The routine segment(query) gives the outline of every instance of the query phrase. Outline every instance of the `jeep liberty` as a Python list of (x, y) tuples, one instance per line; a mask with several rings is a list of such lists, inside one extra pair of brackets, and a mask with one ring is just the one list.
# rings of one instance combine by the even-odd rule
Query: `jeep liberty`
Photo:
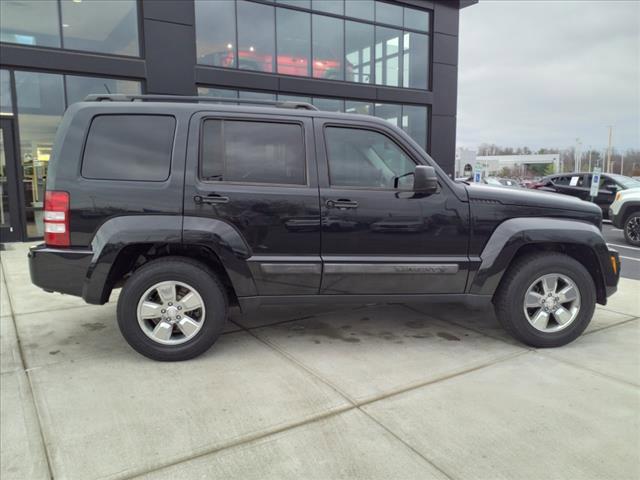
[(124, 338), (138, 352), (157, 361), (187, 360), (206, 351), (223, 332), (230, 304), (246, 311), (266, 304), (404, 302), (463, 302), (472, 306), (492, 301), (501, 324), (518, 340), (535, 347), (559, 347), (579, 337), (590, 321), (597, 303), (604, 304), (616, 290), (620, 268), (618, 254), (608, 248), (601, 233), (602, 211), (592, 203), (557, 194), (453, 182), (407, 133), (376, 117), (323, 112), (305, 103), (244, 101), (198, 97), (94, 95), (68, 108), (58, 130), (48, 172), (44, 215), (45, 240), (28, 252), (32, 282), (44, 290), (79, 296), (91, 304), (106, 304), (113, 290), (121, 287), (116, 318)]

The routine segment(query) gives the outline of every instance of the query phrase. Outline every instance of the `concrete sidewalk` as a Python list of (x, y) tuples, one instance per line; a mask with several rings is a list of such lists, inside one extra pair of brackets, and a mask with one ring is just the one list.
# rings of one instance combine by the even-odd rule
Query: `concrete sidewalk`
[(499, 328), (491, 310), (470, 311), (456, 305), (422, 306), (376, 305), (329, 310), (310, 307), (269, 308), (249, 318), (234, 312), (226, 332), (210, 351), (193, 361), (171, 364), (154, 362), (137, 354), (127, 345), (117, 329), (114, 301), (102, 307), (88, 306), (80, 299), (42, 292), (30, 284), (26, 259), (27, 246), (18, 244), (1, 253), (1, 444), (0, 473), (1, 479), (116, 479), (140, 476), (151, 479), (231, 478), (252, 479), (415, 478), (492, 479), (640, 479), (640, 281), (622, 279), (619, 291), (606, 307), (599, 307), (587, 332), (573, 344), (555, 350), (533, 350), (518, 344)]

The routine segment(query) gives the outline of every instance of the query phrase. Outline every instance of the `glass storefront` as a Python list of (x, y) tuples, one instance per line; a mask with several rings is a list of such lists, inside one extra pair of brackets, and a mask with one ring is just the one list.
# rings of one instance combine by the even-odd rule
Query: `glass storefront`
[(137, 0), (92, 0), (88, 1), (74, 0), (44, 0), (36, 1), (14, 0), (0, 0), (0, 26), (1, 34), (0, 41), (25, 45), (49, 47), (119, 55), (140, 56), (137, 5)]
[(375, 102), (377, 103), (346, 99), (323, 97), (315, 97), (287, 94), (218, 88), (199, 86), (198, 95), (236, 99), (249, 99), (310, 102), (320, 110), (371, 115), (384, 119), (406, 131), (414, 140), (426, 150), (428, 133), (428, 108), (423, 105), (395, 104)]
[(425, 10), (400, 6), (389, 2), (368, 0), (278, 0), (272, 5), (244, 0), (195, 0), (197, 62), (203, 65), (327, 79), (424, 90), (429, 89), (430, 13)]
[[(20, 141), (19, 150), (19, 167), (22, 171), (22, 189), (24, 197), (26, 217), (26, 233), (28, 237), (38, 237), (43, 236), (42, 211), (48, 164), (56, 131), (66, 107), (82, 99), (92, 93), (118, 93), (137, 94), (141, 93), (141, 84), (137, 81), (107, 78), (24, 71), (13, 71), (16, 101), (15, 110)], [(2, 69), (2, 109), (8, 113), (12, 112), (12, 106), (4, 103), (11, 99), (10, 72)]]

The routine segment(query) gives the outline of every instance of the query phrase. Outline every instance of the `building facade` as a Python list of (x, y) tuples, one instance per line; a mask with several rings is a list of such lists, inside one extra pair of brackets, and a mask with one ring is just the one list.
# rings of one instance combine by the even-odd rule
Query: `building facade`
[(376, 0), (1, 0), (0, 5), (0, 53), (2, 225), (2, 241), (28, 240), (42, 236), (42, 207), (49, 158), (56, 129), (66, 107), (92, 93), (205, 95), (235, 98), (311, 101), (321, 110), (353, 112), (381, 117), (404, 129), (433, 156), (448, 173), (454, 173), (459, 9), (475, 0)]

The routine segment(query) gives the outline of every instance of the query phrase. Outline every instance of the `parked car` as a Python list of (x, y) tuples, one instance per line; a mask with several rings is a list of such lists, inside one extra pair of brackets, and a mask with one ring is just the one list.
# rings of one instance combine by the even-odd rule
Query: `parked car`
[(229, 305), (239, 305), (243, 312), (268, 304), (396, 302), (462, 302), (474, 305), (493, 301), (499, 321), (518, 340), (536, 347), (558, 347), (578, 337), (590, 322), (596, 303), (604, 304), (617, 287), (620, 265), (617, 252), (609, 250), (601, 233), (602, 212), (593, 203), (526, 190), (454, 183), (404, 131), (376, 117), (323, 112), (306, 103), (274, 102), (270, 107), (221, 105), (221, 99), (102, 95), (70, 106), (61, 122), (50, 165), (45, 200), (45, 241), (28, 252), (32, 282), (43, 289), (79, 296), (91, 304), (106, 304), (114, 288), (121, 288), (116, 317), (125, 340), (140, 353), (159, 361), (189, 360), (209, 349), (224, 330)]
[[(591, 201), (590, 193), (592, 173), (566, 173), (562, 174), (557, 174), (544, 177), (538, 182), (529, 187), (539, 190), (559, 193), (576, 197), (586, 201)], [(601, 209), (605, 218), (608, 217), (609, 208), (614, 199), (617, 192), (631, 188), (640, 187), (640, 182), (629, 177), (615, 174), (603, 173), (601, 177), (597, 196), (593, 200)]]
[(612, 221), (613, 225), (623, 230), (626, 242), (634, 246), (640, 247), (640, 188), (630, 188), (617, 193), (614, 201), (611, 205), (609, 211), (609, 217)]

